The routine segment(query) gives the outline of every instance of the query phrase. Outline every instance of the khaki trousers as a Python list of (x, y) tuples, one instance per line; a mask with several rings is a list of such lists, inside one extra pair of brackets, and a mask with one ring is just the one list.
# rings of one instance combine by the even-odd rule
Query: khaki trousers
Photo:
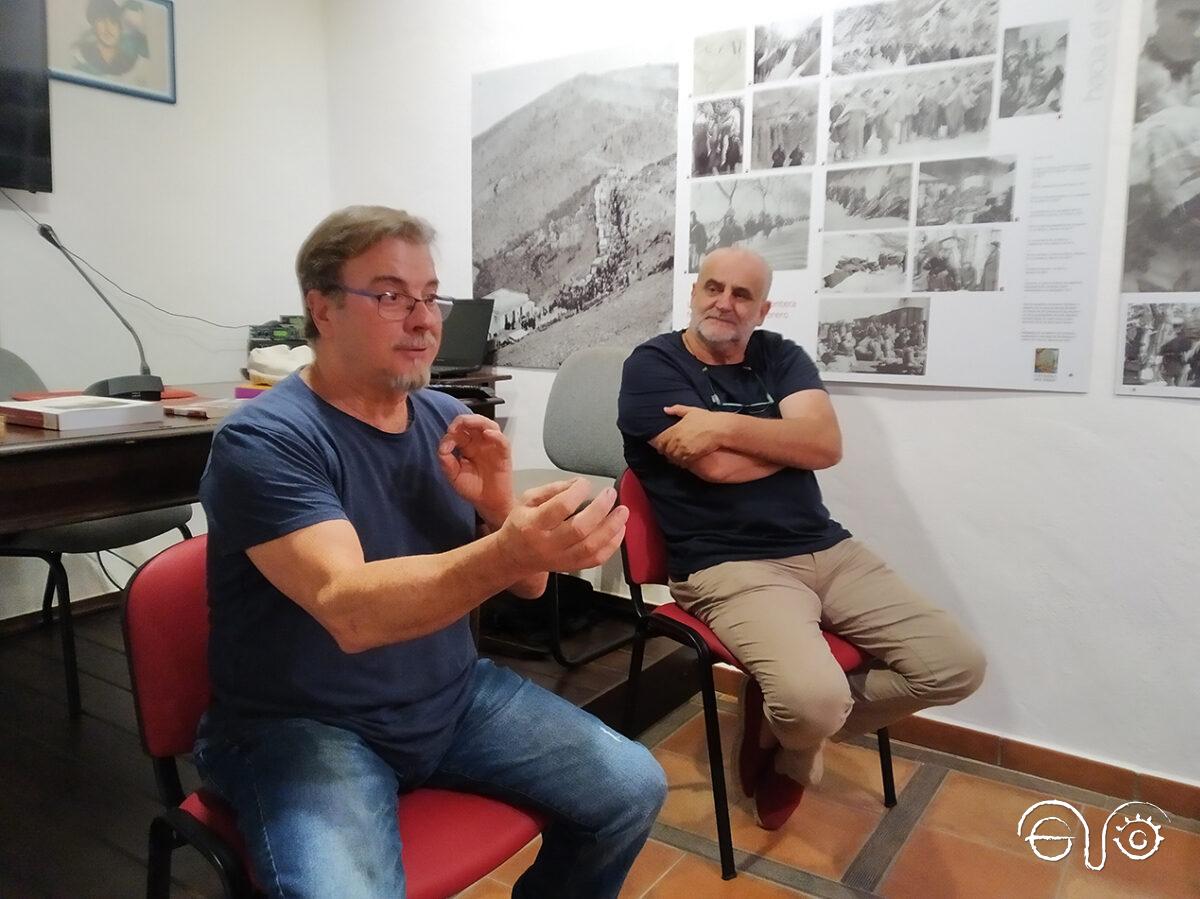
[[(725, 562), (670, 583), (671, 594), (681, 607), (706, 623), (758, 682), (763, 692), (765, 717), (781, 748), (775, 763), (777, 770), (802, 783), (818, 783), (822, 772), (821, 751), (825, 739), (872, 732), (925, 707), (955, 703), (974, 692), (982, 681), (986, 662), (980, 649), (948, 613), (930, 604), (860, 542), (849, 538), (827, 550), (783, 559)], [(875, 658), (873, 666), (847, 675), (842, 672), (821, 635), (822, 628), (845, 639)]]

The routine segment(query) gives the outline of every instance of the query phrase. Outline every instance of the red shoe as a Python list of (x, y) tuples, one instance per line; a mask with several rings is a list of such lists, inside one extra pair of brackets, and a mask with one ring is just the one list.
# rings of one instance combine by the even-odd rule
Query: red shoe
[(806, 787), (785, 775), (777, 772), (772, 764), (765, 769), (758, 783), (755, 794), (756, 820), (759, 826), (768, 831), (778, 830), (788, 821), (799, 805)]
[(753, 678), (747, 677), (740, 690), (740, 708), (738, 718), (738, 728), (733, 745), (732, 769), (744, 794), (752, 798), (762, 773), (772, 760), (775, 748), (762, 748), (760, 738), (764, 726), (763, 697), (758, 684)]

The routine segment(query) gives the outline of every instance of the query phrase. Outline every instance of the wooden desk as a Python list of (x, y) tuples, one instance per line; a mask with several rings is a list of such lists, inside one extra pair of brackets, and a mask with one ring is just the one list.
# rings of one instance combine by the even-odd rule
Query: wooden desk
[[(30, 529), (70, 523), (194, 502), (214, 431), (219, 421), (164, 416), (163, 422), (133, 426), (60, 432), (9, 424), (0, 439), (0, 535)], [(223, 392), (205, 391), (206, 396), (232, 396), (232, 383)]]
[[(206, 464), (213, 434), (220, 421), (165, 416), (162, 422), (134, 426), (62, 432), (10, 425), (0, 437), (0, 536), (34, 528), (85, 521), (197, 501), (200, 477)], [(446, 379), (445, 383), (467, 386), (488, 386), (512, 376), (486, 369), (465, 376)], [(231, 397), (235, 382), (186, 385), (203, 398)], [(494, 398), (474, 406), (489, 415), (502, 400)]]

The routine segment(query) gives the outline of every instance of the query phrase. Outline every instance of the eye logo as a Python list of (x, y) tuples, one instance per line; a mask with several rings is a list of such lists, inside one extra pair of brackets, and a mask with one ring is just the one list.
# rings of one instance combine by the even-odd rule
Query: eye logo
[[(1089, 826), (1085, 818), (1076, 808), (1065, 802), (1051, 799), (1035, 803), (1026, 810), (1018, 823), (1017, 834), (1027, 843), (1038, 858), (1056, 863), (1070, 854), (1077, 838), (1069, 823), (1058, 815), (1048, 814), (1034, 822), (1025, 836), (1025, 822), (1035, 810), (1050, 807), (1065, 809), (1077, 819), (1082, 828), (1085, 867), (1093, 871), (1100, 871), (1106, 863), (1110, 824), (1119, 816), (1124, 820), (1114, 826), (1110, 841), (1129, 859), (1139, 861), (1150, 857), (1159, 849), (1164, 840), (1161, 825), (1154, 819), (1156, 815), (1167, 823), (1170, 819), (1161, 809), (1149, 803), (1134, 801), (1121, 804), (1106, 818), (1100, 834), (1100, 864), (1092, 864)], [(1133, 805), (1148, 810), (1143, 813), (1135, 812), (1131, 816), (1121, 813)]]

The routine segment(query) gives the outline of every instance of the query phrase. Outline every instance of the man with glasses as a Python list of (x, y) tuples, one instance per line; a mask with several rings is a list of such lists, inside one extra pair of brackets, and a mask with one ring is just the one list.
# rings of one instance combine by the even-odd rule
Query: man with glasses
[[(804, 787), (821, 779), (823, 741), (873, 731), (923, 708), (960, 701), (979, 687), (985, 667), (981, 651), (944, 610), (936, 609), (828, 515), (813, 471), (830, 467), (841, 459), (842, 440), (837, 418), (813, 362), (801, 347), (771, 331), (757, 329), (769, 312), (770, 269), (759, 254), (737, 247), (717, 249), (703, 259), (691, 296), (691, 322), (686, 330), (657, 336), (636, 348), (624, 366), (617, 422), (624, 436), (626, 460), (644, 485), (667, 541), (671, 593), (680, 606), (706, 623), (752, 675), (763, 696), (746, 684), (733, 766), (744, 793), (754, 797), (759, 825), (772, 830), (781, 827), (798, 807)], [(877, 660), (880, 665), (846, 678), (820, 634), (822, 626), (852, 642)]]
[(544, 592), (548, 570), (574, 570), (602, 563), (619, 547), (627, 514), (607, 489), (575, 514), (590, 492), (584, 480), (561, 481), (512, 498), (510, 447), (497, 426), (446, 395), (424, 389), (452, 301), (439, 296), (428, 224), (403, 212), (382, 207), (349, 207), (321, 221), (298, 252), (297, 269), (315, 361), (228, 418), (216, 434), (200, 493), (209, 521), (210, 666), (214, 700), (200, 727), (194, 758), (204, 782), (234, 806), (258, 883), (273, 896), (403, 896), (404, 874), (395, 810), (396, 794), (424, 785), (481, 792), (547, 811), (552, 818), (536, 860), (514, 887), (513, 896), (616, 896), (666, 794), (663, 772), (648, 752), (569, 703), (476, 655), (466, 616), (486, 598), (505, 589), (531, 598)]

